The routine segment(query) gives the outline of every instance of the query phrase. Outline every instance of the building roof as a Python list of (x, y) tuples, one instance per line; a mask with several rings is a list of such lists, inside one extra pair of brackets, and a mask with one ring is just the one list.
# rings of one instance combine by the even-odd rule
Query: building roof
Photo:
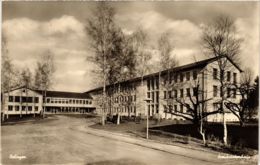
[[(161, 71), (160, 72), (161, 75), (167, 74), (168, 71), (172, 72), (176, 72), (188, 70), (195, 68), (202, 68), (204, 67), (208, 64), (217, 60), (221, 58), (227, 58), (241, 73), (242, 71), (243, 70), (228, 57), (226, 56), (218, 56), (220, 57), (215, 57), (203, 60), (180, 66), (169, 69), (168, 69)], [(137, 77), (135, 78), (130, 79), (123, 81), (122, 81), (119, 83), (126, 82), (140, 81), (142, 77)], [(157, 72), (143, 76), (143, 79), (146, 79), (154, 76), (158, 76), (159, 74), (159, 72)], [(100, 87), (84, 92), (87, 93), (88, 93), (101, 90), (104, 87)], [(112, 85), (107, 85), (107, 87), (111, 86)]]
[[(49, 97), (53, 97), (68, 98), (75, 98), (88, 99), (92, 99), (92, 98), (89, 94), (85, 93), (72, 92), (58, 91), (46, 91), (46, 96)], [(44, 91), (40, 90), (35, 90), (39, 93), (42, 93), (43, 95)]]
[[(92, 97), (87, 93), (70, 92), (60, 91), (48, 91), (50, 90), (46, 91), (46, 96), (48, 97), (52, 97), (69, 98), (73, 98), (88, 99), (92, 99)], [(39, 90), (27, 87), (27, 90), (28, 89), (38, 93), (42, 95), (43, 93), (44, 95), (44, 91), (43, 90)], [(19, 86), (21, 87), (17, 87), (10, 90), (10, 92), (16, 90), (24, 88), (26, 88), (25, 86)], [(5, 94), (7, 92), (6, 90)]]

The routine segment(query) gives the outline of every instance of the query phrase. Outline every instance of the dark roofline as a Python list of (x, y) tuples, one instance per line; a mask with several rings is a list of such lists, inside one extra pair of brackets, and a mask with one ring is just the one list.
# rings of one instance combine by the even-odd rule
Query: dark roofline
[[(85, 93), (74, 92), (58, 91), (53, 91), (47, 90), (46, 92), (46, 96), (49, 97), (54, 97), (69, 98), (76, 98), (89, 99), (93, 99), (89, 94)], [(35, 90), (41, 93), (45, 92), (42, 90), (41, 90)]]
[[(217, 60), (218, 59), (226, 57), (240, 72), (243, 72), (241, 68), (230, 59), (229, 57), (225, 56), (221, 56), (217, 57), (214, 57), (199, 61), (184, 65), (175, 67), (170, 69), (166, 69), (162, 71), (161, 72), (157, 72), (153, 73), (143, 76), (143, 79), (147, 79), (147, 78), (159, 75), (159, 73), (162, 75), (166, 74), (168, 71), (173, 72), (182, 71), (197, 67), (203, 67), (212, 62)], [(140, 76), (135, 78), (134, 78), (123, 81), (116, 83), (115, 84), (126, 82), (132, 82), (136, 81), (141, 80), (142, 77)], [(103, 89), (103, 87), (99, 87), (92, 89), (85, 92), (86, 93), (88, 93), (96, 91)], [(112, 86), (112, 84), (111, 84), (107, 85), (105, 86), (108, 87)]]
[[(68, 98), (72, 98), (93, 99), (89, 94), (85, 93), (74, 92), (58, 91), (53, 91), (47, 90), (46, 92), (46, 96), (49, 97), (55, 97)], [(31, 90), (42, 95), (43, 95), (44, 91), (45, 90), (39, 90), (28, 87), (27, 88), (27, 89)], [(9, 92), (23, 88), (26, 88), (26, 86), (19, 86), (21, 87), (17, 87), (10, 90)], [(4, 93), (8, 93), (6, 92), (8, 91), (4, 92)]]

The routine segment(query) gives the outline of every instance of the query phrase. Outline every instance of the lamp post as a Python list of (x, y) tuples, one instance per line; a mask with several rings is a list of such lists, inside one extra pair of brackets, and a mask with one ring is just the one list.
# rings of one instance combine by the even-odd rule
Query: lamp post
[[(149, 137), (148, 134), (149, 136), (149, 112), (147, 107), (147, 121), (146, 125), (147, 123), (146, 134), (146, 139), (150, 138)], [(152, 100), (151, 98), (147, 98), (143, 100), (146, 102), (147, 103)]]

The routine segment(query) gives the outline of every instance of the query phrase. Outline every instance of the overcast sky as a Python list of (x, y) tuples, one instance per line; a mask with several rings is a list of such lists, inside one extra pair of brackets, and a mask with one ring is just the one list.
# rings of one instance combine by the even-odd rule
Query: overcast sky
[[(85, 91), (96, 86), (94, 74), (91, 71), (94, 65), (85, 59), (92, 54), (88, 45), (88, 37), (85, 32), (86, 20), (91, 17), (91, 12), (95, 7), (98, 2), (3, 2), (2, 26), (3, 32), (7, 37), (9, 54), (16, 66), (21, 68), (27, 66), (33, 71), (36, 65), (36, 61), (42, 53), (49, 49), (53, 52), (55, 56), (56, 66), (54, 90), (79, 91)], [(244, 40), (242, 46), (241, 57), (243, 64), (242, 68), (249, 67), (253, 69), (255, 74), (258, 74), (259, 58), (259, 2), (204, 2), (200, 1), (196, 2), (178, 2), (110, 2), (111, 6), (115, 7), (116, 11), (115, 22), (122, 28), (125, 33), (132, 33), (136, 28), (141, 27), (148, 33), (151, 46), (156, 50), (156, 41), (162, 32), (170, 32), (171, 39), (175, 48), (174, 52), (181, 64), (189, 63), (194, 61), (194, 56), (198, 60), (204, 58), (200, 44), (201, 25), (208, 23), (217, 16), (221, 14), (225, 14), (234, 18), (238, 33)], [(155, 53), (152, 59), (155, 63), (159, 58)]]

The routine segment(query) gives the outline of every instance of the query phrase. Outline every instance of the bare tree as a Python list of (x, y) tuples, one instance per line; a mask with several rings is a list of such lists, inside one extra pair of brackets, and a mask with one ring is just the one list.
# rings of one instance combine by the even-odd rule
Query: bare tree
[(223, 114), (223, 124), (224, 132), (223, 141), (226, 146), (227, 142), (227, 130), (225, 114), (224, 107), (224, 102), (226, 99), (224, 93), (227, 89), (226, 82), (224, 76), (224, 72), (229, 69), (229, 59), (231, 59), (235, 64), (239, 64), (239, 55), (241, 39), (236, 38), (236, 29), (234, 23), (234, 22), (230, 17), (224, 16), (220, 16), (215, 19), (214, 19), (212, 24), (206, 25), (203, 31), (202, 39), (202, 43), (207, 53), (210, 57), (223, 57), (225, 56), (227, 58), (218, 58), (217, 63), (218, 61), (218, 70), (220, 71), (220, 75), (218, 80), (220, 84), (220, 92), (221, 96), (220, 104), (220, 108)]
[[(175, 90), (179, 88), (172, 87), (171, 91), (174, 91), (174, 96), (170, 96), (166, 99), (167, 103), (168, 104), (164, 105), (165, 112), (177, 116), (178, 116), (192, 122), (198, 129), (199, 132), (202, 136), (204, 144), (206, 144), (205, 133), (204, 129), (203, 128), (203, 122), (208, 116), (216, 114), (220, 112), (219, 110), (210, 111), (210, 112), (206, 111), (206, 103), (211, 100), (213, 99), (211, 98), (206, 98), (207, 93), (203, 89), (199, 80), (197, 79), (196, 79), (189, 84), (189, 88), (186, 88), (186, 95), (184, 95), (184, 90), (181, 94), (180, 92), (180, 97), (177, 96), (177, 90)], [(181, 106), (178, 108), (176, 104), (173, 103), (177, 103)]]
[(25, 87), (26, 99), (26, 115), (28, 112), (28, 99), (27, 101), (28, 97), (28, 88), (30, 88), (32, 84), (32, 74), (29, 68), (27, 67), (23, 69), (20, 76), (20, 84), (21, 84)]
[(37, 90), (38, 89), (42, 91), (43, 98), (43, 113), (42, 111), (43, 119), (45, 116), (45, 111), (46, 105), (45, 107), (46, 101), (46, 94), (48, 89), (52, 86), (54, 73), (56, 68), (55, 69), (54, 57), (53, 53), (49, 50), (48, 50), (42, 54), (40, 61), (37, 62), (37, 67), (35, 73), (35, 84), (34, 84)]
[[(145, 95), (144, 84), (144, 75), (148, 73), (150, 71), (150, 67), (148, 64), (149, 59), (150, 61), (151, 55), (147, 50), (148, 46), (147, 45), (148, 37), (146, 33), (140, 28), (139, 28), (131, 35), (130, 40), (131, 45), (134, 52), (135, 65), (136, 76), (140, 76), (141, 78), (141, 91), (142, 95)], [(146, 101), (142, 100), (140, 104), (137, 105), (139, 106), (144, 105)], [(142, 108), (144, 108), (143, 106)]]
[[(163, 70), (167, 70), (167, 74), (164, 82), (166, 82), (163, 84), (166, 89), (166, 93), (168, 93), (169, 89), (170, 89), (172, 84), (170, 82), (170, 69), (175, 67), (178, 66), (178, 62), (175, 57), (175, 54), (173, 57), (172, 52), (174, 48), (169, 38), (170, 34), (166, 32), (164, 34), (163, 32), (158, 41), (158, 48), (160, 56), (160, 61), (159, 78), (159, 94), (161, 91), (160, 86), (162, 85), (161, 76), (161, 71)], [(169, 95), (166, 95), (167, 98), (165, 99), (168, 99)], [(160, 116), (158, 116), (158, 120), (160, 120)], [(160, 104), (158, 105), (160, 106)], [(160, 107), (158, 108), (160, 109)]]
[(91, 39), (91, 47), (95, 53), (93, 58), (89, 59), (94, 62), (100, 69), (100, 73), (103, 83), (102, 112), (101, 122), (103, 126), (105, 124), (106, 112), (108, 108), (108, 103), (106, 89), (107, 84), (111, 83), (116, 82), (118, 74), (120, 76), (120, 70), (121, 65), (116, 62), (121, 61), (119, 57), (122, 53), (122, 44), (123, 36), (121, 31), (114, 22), (114, 18), (115, 12), (114, 8), (110, 7), (106, 2), (99, 2), (96, 9), (93, 13), (94, 15), (91, 20), (90, 18), (86, 27), (86, 30)]
[[(9, 99), (9, 95), (11, 88), (15, 86), (15, 69), (13, 64), (12, 61), (8, 55), (7, 40), (7, 39), (3, 32), (2, 43), (2, 51), (1, 68), (1, 91), (3, 95), (2, 106), (2, 108), (0, 109), (4, 110), (5, 105), (4, 104), (6, 101), (4, 95), (5, 92), (7, 92), (7, 99)], [(9, 115), (8, 114), (8, 109), (7, 111), (1, 111), (2, 113), (2, 120), (4, 121), (5, 117), (5, 113), (8, 120)]]
[(240, 102), (237, 102), (239, 103), (230, 100), (226, 100), (224, 103), (227, 108), (237, 117), (240, 122), (240, 124), (241, 128), (244, 124), (250, 113), (250, 101), (251, 103), (250, 93), (252, 92), (253, 88), (252, 82), (253, 80), (253, 74), (250, 68), (246, 68), (248, 69), (245, 69), (241, 76), (241, 79), (240, 84), (234, 84), (234, 89), (238, 91), (239, 92), (234, 94), (241, 96)]

